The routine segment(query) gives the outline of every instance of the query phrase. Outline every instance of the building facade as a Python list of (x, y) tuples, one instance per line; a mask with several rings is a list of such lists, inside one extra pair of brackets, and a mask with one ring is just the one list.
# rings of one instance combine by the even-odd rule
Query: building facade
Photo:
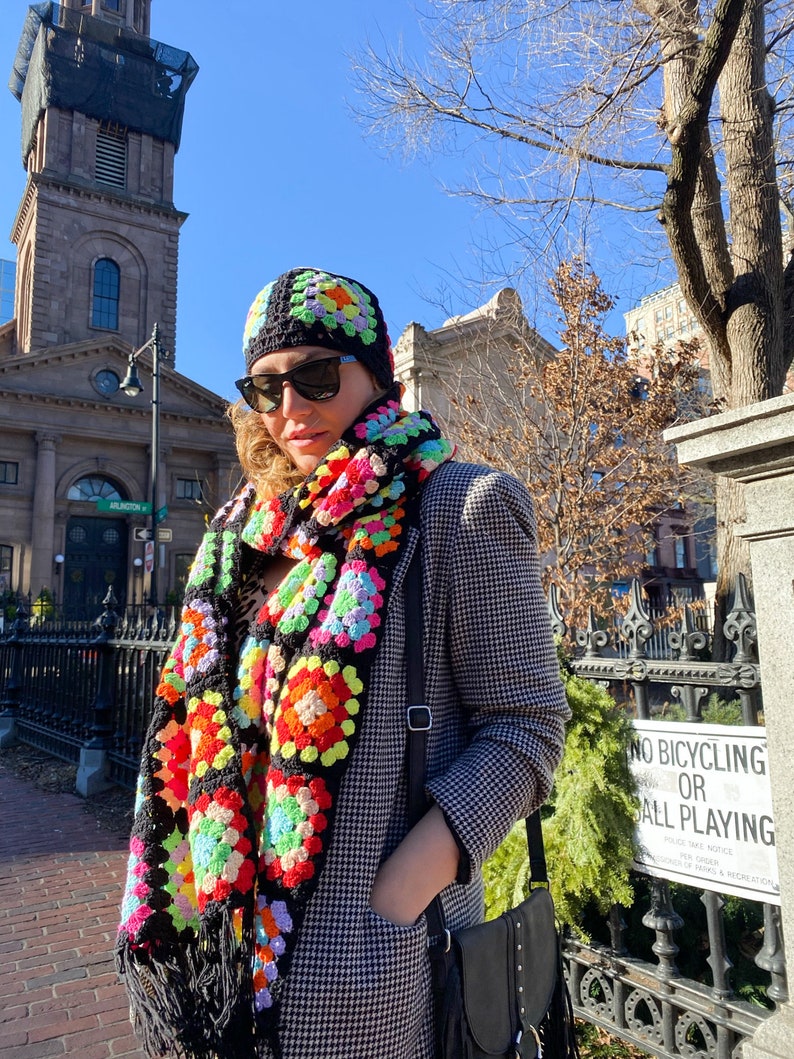
[[(159, 604), (177, 597), (207, 516), (227, 495), (239, 476), (224, 400), (177, 372), (174, 362), (179, 232), (186, 217), (173, 203), (174, 166), (187, 92), (198, 68), (190, 55), (150, 39), (150, 0), (67, 0), (62, 4), (31, 6), (24, 24), (11, 80), (22, 111), (22, 159), (28, 178), (10, 236), (17, 248), (13, 319), (0, 326), (0, 590), (39, 594), (43, 588), (75, 613), (93, 613), (111, 585), (120, 603), (142, 599), (155, 584)], [(143, 393), (132, 399), (121, 388), (133, 361), (143, 383)], [(152, 526), (153, 484), (157, 485), (158, 541)], [(153, 359), (150, 337), (158, 324), (158, 357)], [(159, 400), (155, 406), (153, 369), (158, 366)]]
[(668, 346), (678, 341), (689, 341), (702, 335), (702, 328), (691, 311), (677, 282), (643, 297), (637, 305), (624, 314), (627, 335), (630, 348), (639, 351), (648, 350), (657, 345)]

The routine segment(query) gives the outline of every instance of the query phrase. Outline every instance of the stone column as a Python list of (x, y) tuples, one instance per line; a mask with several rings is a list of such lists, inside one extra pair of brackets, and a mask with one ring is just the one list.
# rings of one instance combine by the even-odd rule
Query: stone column
[[(794, 394), (790, 394), (672, 429), (664, 436), (676, 444), (679, 462), (741, 481), (745, 485), (746, 521), (739, 534), (749, 542), (774, 816), (781, 892), (781, 909), (784, 931), (789, 925), (789, 941), (794, 937), (794, 799), (792, 795), (791, 771), (794, 760), (794, 712), (791, 707), (794, 674)], [(743, 1048), (744, 1059), (790, 1059), (794, 1054), (794, 1004), (782, 1003)]]
[(48, 432), (36, 433), (37, 451), (31, 538), (31, 567), (29, 588), (35, 599), (43, 586), (52, 588), (53, 572), (56, 465), (56, 447), (61, 440), (58, 435)]

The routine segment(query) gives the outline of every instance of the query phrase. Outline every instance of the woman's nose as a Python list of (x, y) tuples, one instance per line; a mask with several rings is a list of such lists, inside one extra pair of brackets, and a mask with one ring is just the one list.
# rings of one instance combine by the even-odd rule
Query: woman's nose
[(289, 381), (285, 381), (282, 385), (282, 401), (281, 410), (283, 415), (288, 418), (292, 418), (305, 415), (311, 412), (311, 402), (299, 394)]

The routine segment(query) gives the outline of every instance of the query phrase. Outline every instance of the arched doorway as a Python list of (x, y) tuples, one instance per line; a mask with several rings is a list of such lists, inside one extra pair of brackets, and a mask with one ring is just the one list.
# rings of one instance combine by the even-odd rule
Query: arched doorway
[[(63, 603), (66, 616), (72, 618), (97, 618), (102, 610), (102, 603), (111, 585), (119, 604), (125, 603), (127, 559), (127, 526), (124, 518), (76, 514), (69, 517), (66, 529), (63, 571)], [(127, 499), (125, 492), (116, 481), (96, 475), (79, 478), (66, 493), (69, 500), (93, 502), (99, 499)]]

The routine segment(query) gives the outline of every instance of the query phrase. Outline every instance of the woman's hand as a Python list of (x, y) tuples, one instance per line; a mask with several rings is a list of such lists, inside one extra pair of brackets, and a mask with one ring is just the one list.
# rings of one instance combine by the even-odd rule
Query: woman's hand
[(405, 838), (387, 861), (383, 863), (376, 874), (370, 897), (370, 907), (381, 917), (397, 925), (410, 926), (415, 922), (436, 895), (456, 878), (460, 854), (457, 844), (444, 819), (441, 809), (435, 804)]

